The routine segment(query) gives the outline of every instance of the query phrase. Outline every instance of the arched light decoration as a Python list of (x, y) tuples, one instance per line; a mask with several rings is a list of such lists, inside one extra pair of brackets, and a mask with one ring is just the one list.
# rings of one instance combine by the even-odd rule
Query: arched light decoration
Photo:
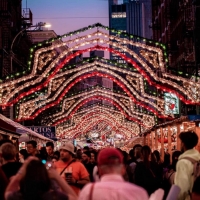
[(61, 125), (57, 127), (57, 131), (58, 137), (72, 138), (76, 137), (80, 134), (84, 134), (88, 132), (90, 130), (96, 125), (104, 121), (105, 123), (106, 124), (111, 126), (111, 130), (103, 130), (103, 127), (101, 127), (101, 135), (108, 133), (112, 130), (116, 133), (123, 134), (125, 135), (126, 139), (130, 139), (133, 135), (138, 135), (140, 129), (137, 123), (131, 123), (125, 120), (125, 118), (121, 113), (114, 110), (113, 109), (105, 108), (102, 106), (97, 105), (89, 108), (84, 109), (78, 112), (74, 115), (70, 124), (66, 125)]
[(135, 118), (142, 123), (143, 122), (146, 127), (151, 127), (155, 125), (154, 117), (150, 115), (143, 113), (138, 112), (134, 110), (133, 105), (131, 105), (131, 100), (130, 98), (120, 94), (114, 93), (112, 91), (108, 91), (98, 87), (96, 88), (95, 88), (91, 91), (85, 92), (74, 96), (70, 98), (66, 98), (63, 102), (62, 104), (62, 108), (61, 112), (56, 113), (51, 116), (48, 116), (48, 120), (52, 122), (48, 124), (50, 126), (55, 123), (57, 122), (55, 121), (61, 120), (66, 117), (69, 116), (73, 109), (75, 109), (79, 103), (91, 97), (95, 96), (95, 97), (99, 96), (106, 97), (112, 100), (118, 104), (130, 117)]
[[(107, 34), (108, 28), (98, 23), (94, 25), (60, 36), (36, 45), (30, 49), (30, 60), (28, 63), (30, 72), (26, 74), (16, 75), (22, 77), (13, 79), (13, 75), (0, 84), (0, 106), (4, 107), (16, 105), (17, 120), (21, 121), (34, 118), (44, 111), (59, 104), (62, 104), (62, 111), (64, 106), (70, 107), (75, 105), (74, 102), (68, 105), (62, 103), (66, 98), (71, 88), (84, 79), (96, 76), (109, 79), (119, 86), (125, 93), (120, 100), (122, 107), (115, 101), (120, 99), (113, 91), (114, 100), (109, 98), (110, 103), (115, 102), (116, 107), (122, 110), (127, 119), (132, 120), (135, 111), (132, 105), (136, 105), (141, 108), (134, 117), (139, 124), (145, 125), (144, 118), (141, 124), (141, 113), (146, 112), (147, 122), (149, 119), (149, 125), (155, 122), (148, 116), (154, 115), (165, 118), (168, 117), (164, 111), (164, 106), (163, 94), (161, 91), (175, 94), (182, 101), (187, 104), (199, 104), (200, 100), (200, 94), (199, 92), (200, 84), (188, 79), (166, 73), (167, 57), (165, 45), (149, 40), (112, 29), (111, 31), (119, 35), (123, 35), (123, 38)], [(109, 61), (95, 61), (91, 64), (85, 61), (77, 66), (72, 66), (68, 63), (74, 58), (85, 52), (89, 52), (95, 50), (99, 50), (108, 51), (120, 57), (126, 61), (126, 67)], [(77, 104), (67, 117), (62, 119), (57, 115), (53, 120), (57, 123), (72, 117), (80, 109), (81, 105)], [(38, 97), (35, 93), (45, 91), (44, 100), (36, 104)], [(65, 36), (65, 42), (57, 44), (52, 42), (57, 39), (61, 39)], [(152, 93), (146, 89), (147, 86), (154, 88), (159, 92)], [(57, 51), (58, 48), (68, 45), (68, 49), (61, 51)], [(129, 113), (123, 109), (127, 110), (130, 105)], [(87, 96), (87, 91), (82, 93)], [(161, 76), (157, 76), (159, 70)], [(90, 32), (95, 28), (97, 30)], [(90, 33), (86, 33), (89, 29)], [(135, 53), (132, 49), (136, 49)], [(77, 49), (77, 52), (72, 52)], [(124, 76), (119, 75), (124, 74)]]

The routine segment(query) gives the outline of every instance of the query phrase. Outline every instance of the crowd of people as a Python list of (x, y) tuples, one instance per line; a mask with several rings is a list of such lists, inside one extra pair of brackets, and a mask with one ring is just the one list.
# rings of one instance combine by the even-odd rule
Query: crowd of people
[[(37, 147), (37, 142), (33, 140), (27, 142), (26, 149), (17, 150), (11, 140), (0, 141), (0, 199), (11, 200), (78, 200), (105, 200), (109, 199), (118, 200), (177, 200), (195, 200), (200, 199), (200, 153), (194, 148), (198, 142), (198, 135), (194, 132), (182, 132), (179, 136), (181, 143), (181, 151), (174, 151), (171, 159), (169, 154), (165, 152), (163, 161), (158, 150), (152, 152), (149, 146), (137, 144), (131, 149), (129, 153), (116, 148), (104, 148), (100, 150), (93, 149), (86, 146), (82, 149), (77, 149), (72, 143), (68, 142), (63, 143), (58, 151), (54, 151), (54, 144), (51, 142), (47, 142), (45, 147), (41, 147), (40, 151)], [(173, 192), (173, 186), (177, 187), (179, 192)]]

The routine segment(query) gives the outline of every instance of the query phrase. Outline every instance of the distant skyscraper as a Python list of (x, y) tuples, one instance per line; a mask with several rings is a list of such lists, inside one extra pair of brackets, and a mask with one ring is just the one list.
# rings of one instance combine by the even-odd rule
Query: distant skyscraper
[[(150, 27), (151, 22), (152, 18), (152, 13), (151, 0), (123, 0), (123, 2), (113, 0), (109, 0), (109, 24), (110, 28), (116, 29), (146, 38), (152, 39), (152, 31)], [(111, 59), (115, 59), (115, 60), (120, 63), (125, 62), (122, 60), (117, 56), (111, 54)], [(113, 35), (112, 31), (110, 34)]]

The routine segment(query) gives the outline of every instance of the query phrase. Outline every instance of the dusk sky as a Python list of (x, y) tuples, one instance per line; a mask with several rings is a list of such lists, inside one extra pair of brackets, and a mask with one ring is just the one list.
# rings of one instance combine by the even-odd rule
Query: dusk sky
[(105, 25), (108, 25), (108, 0), (22, 0), (23, 8), (26, 8), (26, 1), (27, 3), (27, 8), (30, 8), (33, 14), (33, 26), (38, 22), (47, 22), (52, 25), (51, 29), (55, 31), (59, 35), (65, 34), (65, 33), (99, 22)]

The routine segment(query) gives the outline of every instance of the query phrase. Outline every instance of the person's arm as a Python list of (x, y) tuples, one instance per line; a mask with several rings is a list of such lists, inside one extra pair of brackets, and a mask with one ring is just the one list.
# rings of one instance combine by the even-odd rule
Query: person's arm
[(61, 189), (64, 194), (66, 194), (69, 198), (69, 200), (77, 200), (78, 197), (77, 196), (73, 190), (67, 183), (62, 177), (61, 179), (61, 177), (55, 169), (51, 168), (48, 170), (49, 176), (50, 178), (55, 180)]
[(77, 186), (78, 185), (83, 185), (81, 186), (85, 185), (90, 182), (90, 180), (89, 176), (86, 177), (76, 181)]
[(12, 193), (18, 191), (20, 186), (20, 182), (25, 175), (26, 174), (26, 170), (27, 166), (31, 160), (39, 160), (35, 157), (29, 157), (24, 163), (16, 175), (12, 177), (10, 182), (7, 188), (6, 189), (4, 197), (5, 195), (5, 199), (7, 199), (10, 193)]

